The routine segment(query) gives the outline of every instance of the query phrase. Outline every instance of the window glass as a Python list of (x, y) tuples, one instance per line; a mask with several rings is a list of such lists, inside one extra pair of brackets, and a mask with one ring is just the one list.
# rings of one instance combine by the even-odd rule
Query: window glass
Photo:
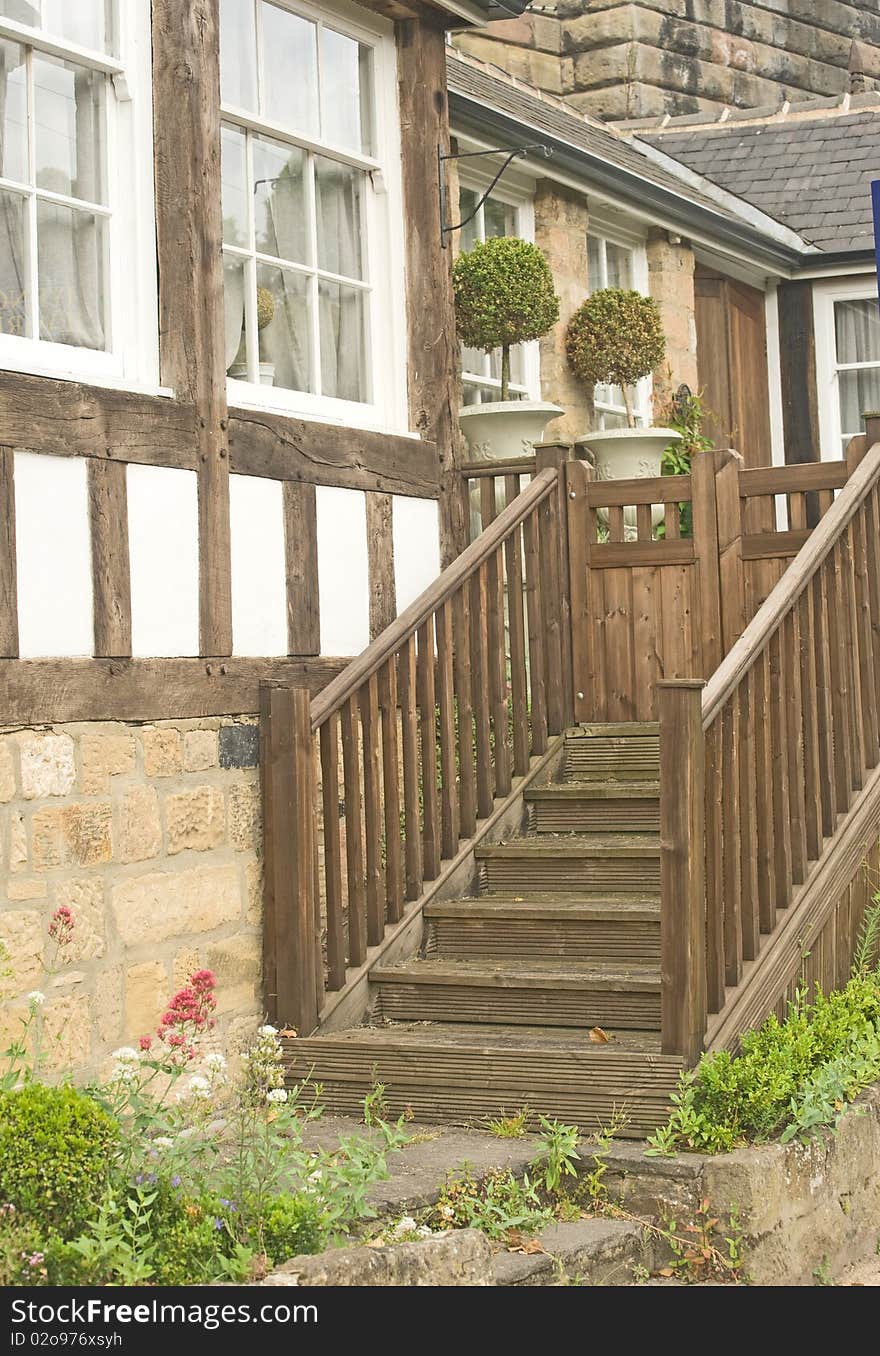
[(257, 112), (257, 96), (255, 10), (253, 0), (220, 0), (220, 32), (221, 98), (224, 103)]
[(317, 27), (315, 23), (274, 5), (262, 3), (260, 7), (262, 35), (263, 86), (261, 103), (264, 116), (290, 130), (312, 136), (319, 135), (317, 52)]
[[(609, 287), (629, 290), (635, 287), (635, 254), (633, 248), (621, 244), (596, 233), (590, 233), (587, 238), (588, 256), (588, 293)], [(620, 387), (599, 383), (594, 386), (593, 397), (594, 411), (597, 429), (609, 429), (626, 427), (627, 419), (623, 393)], [(647, 422), (649, 387), (645, 379), (632, 388), (633, 402), (637, 424)]]

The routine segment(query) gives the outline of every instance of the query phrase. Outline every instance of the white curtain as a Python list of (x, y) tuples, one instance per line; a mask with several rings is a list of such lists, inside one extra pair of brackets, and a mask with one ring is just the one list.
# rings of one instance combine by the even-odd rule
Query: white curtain
[[(322, 389), (325, 394), (348, 400), (363, 400), (368, 397), (364, 385), (364, 295), (360, 290), (325, 281), (320, 288), (320, 314)], [(330, 272), (357, 279), (363, 276), (361, 225), (362, 173), (320, 157), (315, 187), (320, 266)]]
[(862, 431), (864, 412), (880, 408), (880, 310), (875, 299), (842, 300), (835, 304), (835, 320), (837, 359), (839, 364), (871, 362), (877, 367), (838, 372), (841, 427), (844, 448), (850, 437)]
[[(23, 335), (26, 331), (26, 316), (25, 303), (27, 268), (24, 244), (24, 198), (14, 193), (0, 192), (0, 333)], [(23, 67), (18, 55), (22, 50), (11, 44), (0, 43), (0, 174), (9, 177), (18, 177), (14, 172), (14, 161), (18, 158), (10, 145), (10, 136), (15, 136), (15, 129), (7, 125), (7, 115), (9, 83)]]

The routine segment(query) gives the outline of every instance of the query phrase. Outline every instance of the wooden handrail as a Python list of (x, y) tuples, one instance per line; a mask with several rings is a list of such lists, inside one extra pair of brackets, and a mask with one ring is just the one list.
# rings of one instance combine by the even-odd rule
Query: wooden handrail
[(327, 718), (342, 707), (363, 685), (457, 590), (486, 561), (492, 557), (510, 534), (541, 503), (552, 494), (558, 482), (558, 470), (549, 467), (537, 475), (520, 495), (504, 509), (487, 529), (448, 566), (426, 590), (373, 642), (328, 684), (312, 704), (312, 728), (315, 732)]
[(703, 694), (702, 705), (703, 730), (707, 730), (746, 674), (770, 637), (788, 614), (810, 580), (856, 513), (880, 475), (880, 441), (871, 447), (840, 493), (837, 499), (790, 564), (783, 577), (764, 602), (708, 682)]
[(808, 492), (826, 488), (839, 489), (846, 484), (848, 476), (847, 462), (842, 460), (769, 467), (743, 468), (740, 472), (740, 492), (743, 497), (754, 497), (779, 494)]
[(462, 463), (460, 467), (461, 474), (465, 478), (497, 477), (509, 474), (526, 474), (534, 472), (536, 468), (536, 456), (526, 457), (517, 457), (504, 460), (486, 459), (480, 459)]

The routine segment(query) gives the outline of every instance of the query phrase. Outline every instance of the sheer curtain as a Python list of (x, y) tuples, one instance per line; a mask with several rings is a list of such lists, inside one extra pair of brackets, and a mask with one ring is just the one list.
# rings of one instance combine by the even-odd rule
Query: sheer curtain
[[(0, 332), (19, 336), (26, 333), (26, 305), (27, 267), (25, 247), (25, 200), (21, 195), (3, 191), (0, 195)], [(0, 175), (19, 180), (27, 168), (21, 164), (21, 147), (17, 136), (18, 124), (11, 120), (11, 83), (18, 72), (21, 81), (24, 70), (24, 55), (21, 49), (6, 43), (0, 43)]]
[(841, 430), (844, 448), (849, 438), (863, 429), (863, 416), (866, 411), (880, 409), (880, 315), (875, 299), (858, 299), (835, 302), (836, 351), (838, 364), (872, 362), (876, 367), (838, 371)]
[[(359, 289), (322, 279), (319, 290), (322, 387), (324, 394), (354, 401), (369, 398), (364, 386), (364, 293)], [(363, 176), (360, 172), (319, 156), (316, 160), (316, 200), (319, 265), (325, 271), (356, 279), (363, 277), (361, 247), (361, 205)]]

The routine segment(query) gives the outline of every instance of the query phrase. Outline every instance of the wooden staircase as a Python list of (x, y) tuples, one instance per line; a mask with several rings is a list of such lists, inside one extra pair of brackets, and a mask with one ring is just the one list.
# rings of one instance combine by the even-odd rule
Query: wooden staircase
[(417, 956), (399, 965), (376, 964), (370, 973), (370, 1005), (367, 1026), (288, 1042), (291, 1075), (321, 1082), (324, 1103), (337, 1111), (355, 1111), (374, 1081), (382, 1082), (395, 1115), (410, 1106), (420, 1119), (469, 1121), (529, 1104), (535, 1112), (566, 1117), (591, 1130), (624, 1111), (630, 1134), (642, 1135), (661, 1120), (683, 1060), (660, 1053), (659, 749), (657, 725), (629, 723), (568, 731), (558, 780), (525, 790), (525, 822), (519, 835), (475, 849), (476, 885), (470, 898), (437, 899), (425, 906), (423, 943)]

